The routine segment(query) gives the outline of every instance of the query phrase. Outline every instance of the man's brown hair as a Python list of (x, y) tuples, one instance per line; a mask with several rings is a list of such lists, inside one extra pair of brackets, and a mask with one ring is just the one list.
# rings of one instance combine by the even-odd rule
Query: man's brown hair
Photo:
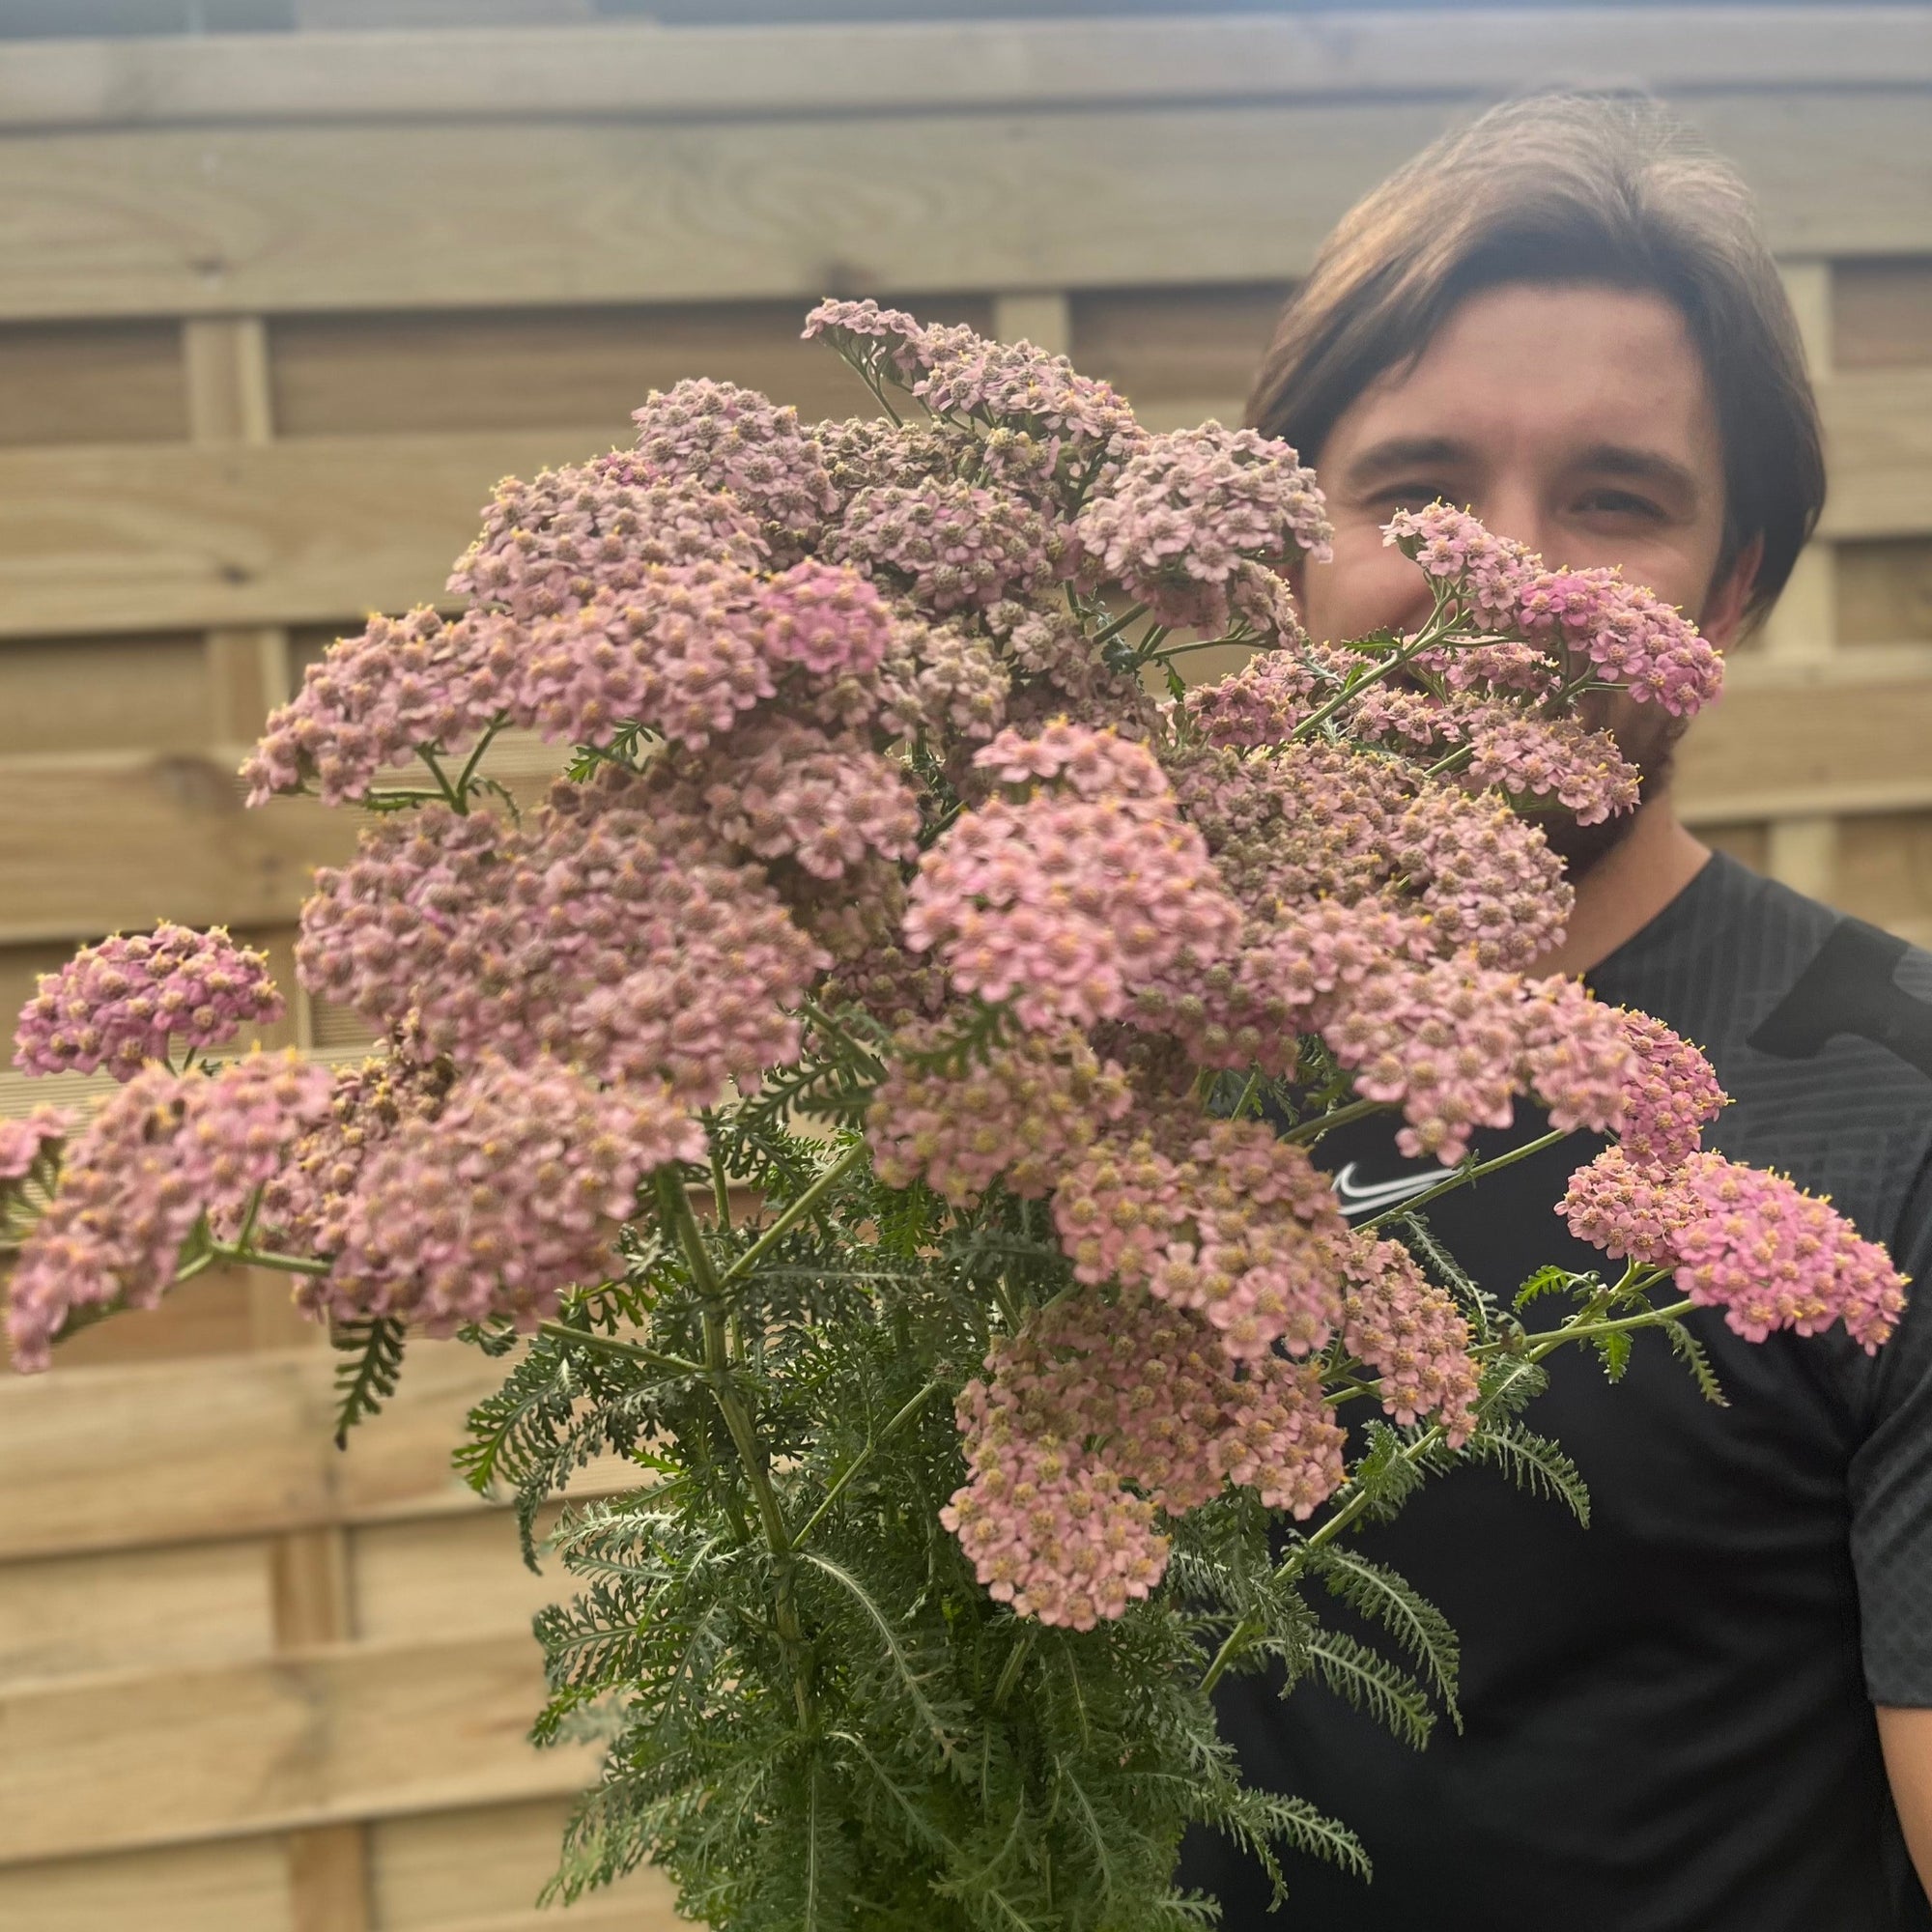
[(1684, 314), (1711, 386), (1723, 454), (1726, 500), (1720, 572), (1757, 536), (1764, 548), (1747, 605), (1754, 615), (1775, 601), (1823, 507), (1825, 479), (1819, 422), (1799, 331), (1748, 190), (1733, 168), (1646, 96), (1543, 93), (1504, 103), (1427, 149), (1353, 208), (1329, 238), (1282, 317), (1248, 407), (1249, 423), (1317, 461), (1334, 423), (1378, 376), (1418, 356), (1463, 298), (1502, 283), (1596, 282), (1657, 292)]

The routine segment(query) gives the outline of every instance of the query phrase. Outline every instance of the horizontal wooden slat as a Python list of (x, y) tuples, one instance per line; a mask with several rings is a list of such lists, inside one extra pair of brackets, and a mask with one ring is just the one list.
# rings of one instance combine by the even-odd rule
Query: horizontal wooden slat
[(1834, 555), (1838, 615), (1837, 635), (1842, 642), (1876, 643), (1903, 640), (1932, 641), (1932, 539), (1909, 538), (1838, 543)]
[(1932, 811), (1875, 815), (1846, 820), (1839, 826), (1837, 858), (1832, 901), (1841, 909), (1925, 946), (1932, 946)]
[(1932, 365), (1932, 261), (1905, 259), (1837, 264), (1833, 270), (1832, 360), (1840, 369)]
[(189, 924), (291, 923), (307, 890), (311, 866), (343, 861), (353, 848), (355, 827), (348, 812), (325, 812), (308, 800), (277, 801), (256, 810), (244, 810), (230, 758), (104, 753), (0, 760), (0, 876), (9, 882), (0, 908), (0, 941), (20, 942), (147, 926), (165, 916)]
[(68, 323), (60, 325), (31, 324), (0, 327), (0, 445), (180, 440), (187, 431), (179, 329), (169, 322)]
[(400, 1394), (374, 1422), (358, 1429), (343, 1453), (332, 1447), (332, 1362), (327, 1350), (297, 1350), (170, 1364), (65, 1369), (0, 1381), (0, 1466), (10, 1471), (10, 1504), (0, 1520), (0, 1560), (263, 1533), (328, 1522), (393, 1520), (487, 1507), (453, 1474), (449, 1462), (467, 1408), (502, 1379), (503, 1367), (458, 1344), (416, 1341), (410, 1350)]
[(208, 738), (211, 705), (205, 641), (197, 635), (165, 634), (156, 636), (0, 641), (0, 756), (71, 750), (85, 751), (198, 749)]
[[(550, 1560), (535, 1574), (523, 1563), (515, 1521), (507, 1512), (486, 1511), (437, 1520), (363, 1525), (351, 1533), (352, 1628), (368, 1640), (398, 1640), (432, 1627), (446, 1634), (512, 1634), (526, 1632), (534, 1615), (547, 1605), (569, 1599), (580, 1586), (558, 1561)], [(555, 1515), (553, 1511), (540, 1525), (546, 1535)]]
[[(0, 1924), (23, 1932), (101, 1932), (105, 1926), (150, 1932), (314, 1932), (313, 1926), (298, 1926), (291, 1914), (286, 1858), (281, 1841), (267, 1835), (207, 1844), (0, 1866)], [(166, 1776), (157, 1765), (151, 1775)]]
[[(8, 1471), (11, 1501), (0, 1517), (0, 1561), (251, 1535), (328, 1523), (384, 1523), (490, 1510), (450, 1467), (468, 1408), (501, 1382), (507, 1367), (460, 1343), (415, 1339), (409, 1346), (399, 1393), (376, 1419), (355, 1429), (346, 1452), (333, 1447), (333, 1362), (328, 1350), (299, 1348), (192, 1361), (68, 1369), (59, 1351), (50, 1373), (0, 1379), (0, 1467)], [(571, 1496), (608, 1493), (633, 1485), (632, 1466), (612, 1457), (589, 1464), (570, 1484)], [(132, 1313), (114, 1319), (128, 1325), (147, 1319)]]
[[(282, 438), (552, 429), (560, 424), (596, 424), (599, 443), (629, 438), (629, 414), (652, 390), (696, 374), (754, 388), (812, 418), (872, 411), (873, 401), (853, 373), (822, 345), (802, 340), (803, 303), (680, 304), (364, 316), (349, 314), (283, 318), (271, 329), (275, 421)], [(923, 318), (990, 327), (989, 301), (923, 293), (908, 299)]]
[(1055, 20), (699, 30), (613, 25), (557, 33), (448, 31), (179, 41), (62, 43), (12, 50), (0, 85), (0, 125), (141, 124), (289, 118), (408, 118), (493, 111), (682, 116), (1394, 92), (1493, 92), (1563, 74), (1598, 80), (1621, 75), (1670, 88), (1892, 84), (1932, 78), (1932, 40), (1920, 15), (1888, 6), (1691, 7), (1655, 13), (1617, 7), (1457, 9), (1454, 34), (1419, 31), (1412, 17), (1339, 9), (1300, 19)]
[[(274, 1648), (268, 1548), (262, 1542), (238, 1541), (0, 1564), (0, 1687), (78, 1674), (239, 1662), (267, 1655)], [(0, 1906), (0, 1923), (10, 1922)]]
[(0, 1720), (10, 1747), (0, 1757), (0, 1864), (564, 1793), (587, 1781), (595, 1755), (582, 1747), (535, 1752), (526, 1735), (543, 1698), (540, 1654), (526, 1636), (389, 1645), (341, 1644), (234, 1666), (99, 1677), (24, 1689), (0, 1696)]
[[(259, 128), (46, 134), (0, 149), (0, 315), (30, 318), (817, 297), (831, 287), (883, 294), (923, 288), (1026, 289), (1284, 279), (1300, 273), (1342, 211), (1455, 117), (1449, 102), (1414, 101), (1130, 109), (670, 126), (602, 122)], [(1932, 145), (1922, 92), (1899, 91), (1712, 96), (1694, 115), (1758, 189), (1774, 247), (1817, 256), (1932, 250)]]
[(1932, 804), (1932, 678), (1915, 677), (1883, 683), (1866, 676), (1832, 677), (1828, 661), (1816, 675), (1804, 675), (1812, 668), (1794, 666), (1789, 679), (1736, 680), (1719, 704), (1693, 724), (1680, 754), (1679, 804), (1688, 821), (1765, 818), (1806, 813), (1883, 811)]
[[(505, 473), (529, 474), (546, 463), (580, 460), (627, 440), (622, 420), (597, 425), (390, 437), (315, 438), (251, 448), (137, 447), (0, 452), (0, 633), (41, 637), (141, 628), (302, 622), (439, 598), (452, 562), (473, 536), (492, 485)], [(1932, 371), (1903, 370), (1837, 377), (1820, 390), (1831, 441), (1833, 493), (1825, 523), (1829, 535), (1847, 537), (1932, 532)], [(1153, 428), (1240, 418), (1241, 396), (1204, 390), (1190, 396), (1157, 395), (1141, 409)]]
[(671, 1932), (682, 1923), (670, 1914), (670, 1889), (665, 1878), (649, 1869), (587, 1896), (560, 1917), (552, 1911), (539, 1918), (532, 1909), (537, 1890), (556, 1867), (569, 1803), (563, 1800), (542, 1800), (468, 1811), (398, 1818), (380, 1822), (371, 1831), (371, 1863), (376, 1923), (385, 1932), (570, 1932), (581, 1922), (597, 1927), (622, 1925), (630, 1932)]
[(335, 619), (371, 609), (396, 610), (440, 597), (452, 562), (475, 534), (492, 487), (505, 473), (530, 474), (547, 463), (581, 460), (630, 439), (620, 419), (609, 425), (423, 437), (331, 439), (236, 448), (159, 447), (0, 452), (0, 629), (25, 635)]
[[(1819, 384), (1819, 403), (1825, 425), (1830, 489), (1819, 530), (1827, 538), (1919, 535), (1932, 531), (1932, 367), (1921, 369), (1883, 369), (1833, 376)], [(1928, 102), (1926, 122), (1932, 129), (1932, 102)]]

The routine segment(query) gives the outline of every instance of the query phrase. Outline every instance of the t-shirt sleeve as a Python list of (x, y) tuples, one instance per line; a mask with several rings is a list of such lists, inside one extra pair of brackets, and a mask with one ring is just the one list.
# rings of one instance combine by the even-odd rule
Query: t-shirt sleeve
[(1863, 1663), (1868, 1692), (1875, 1705), (1932, 1708), (1932, 1165), (1919, 1173), (1891, 1245), (1896, 1265), (1912, 1278), (1905, 1314), (1872, 1365), (1867, 1431), (1850, 1465), (1851, 1548), (1860, 1596)]

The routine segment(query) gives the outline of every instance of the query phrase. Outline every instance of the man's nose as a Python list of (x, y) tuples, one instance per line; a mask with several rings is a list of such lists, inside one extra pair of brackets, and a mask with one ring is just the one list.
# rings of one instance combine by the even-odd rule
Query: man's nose
[(1541, 554), (1547, 554), (1551, 528), (1548, 508), (1541, 493), (1526, 486), (1493, 485), (1470, 508), (1491, 533), (1510, 539)]

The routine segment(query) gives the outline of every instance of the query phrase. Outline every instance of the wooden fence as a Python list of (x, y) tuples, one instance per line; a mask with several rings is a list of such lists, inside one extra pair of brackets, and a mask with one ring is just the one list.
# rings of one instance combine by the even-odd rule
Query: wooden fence
[[(1345, 206), (1441, 128), (1504, 88), (1553, 76), (1647, 78), (1712, 132), (1755, 183), (1804, 322), (1829, 421), (1833, 496), (1824, 534), (1683, 761), (1687, 814), (1758, 866), (1893, 929), (1932, 941), (1932, 29), (1917, 8), (1781, 6), (1261, 17), (753, 30), (626, 26), (0, 45), (0, 1003), (9, 1012), (74, 942), (166, 916), (231, 923), (284, 962), (308, 869), (346, 849), (348, 822), (297, 801), (243, 814), (231, 774), (243, 747), (320, 643), (367, 611), (434, 599), (495, 478), (610, 445), (647, 388), (699, 372), (753, 384), (817, 416), (864, 403), (834, 358), (795, 340), (801, 308), (826, 291), (867, 292), (1068, 350), (1161, 424), (1235, 415), (1280, 298)], [(507, 1521), (459, 1490), (445, 1461), (462, 1411), (495, 1371), (452, 1345), (419, 1347), (399, 1406), (339, 1457), (327, 1445), (327, 1361), (275, 1285), (233, 1276), (76, 1341), (54, 1376), (0, 1387), (0, 1923), (39, 1932), (525, 1932), (584, 1757), (526, 1747), (539, 1683), (526, 1619), (554, 1586), (519, 1569)], [(584, 1926), (668, 1926), (665, 1889), (648, 1874), (576, 1914)], [(284, 1037), (320, 1052), (354, 1050), (347, 1017), (298, 1000)], [(42, 1096), (6, 1074), (0, 1108)]]

